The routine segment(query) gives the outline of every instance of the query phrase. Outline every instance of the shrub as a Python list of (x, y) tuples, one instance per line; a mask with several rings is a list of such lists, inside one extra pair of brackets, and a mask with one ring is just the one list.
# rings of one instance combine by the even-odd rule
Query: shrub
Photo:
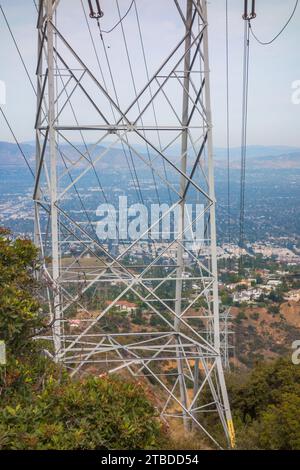
[(15, 352), (19, 351), (30, 346), (28, 339), (32, 332), (36, 328), (41, 327), (42, 323), (39, 313), (39, 303), (36, 298), (36, 291), (38, 287), (33, 275), (37, 267), (37, 252), (31, 241), (18, 239), (14, 241), (10, 238), (10, 232), (4, 229), (0, 229), (0, 325), (1, 339), (5, 341), (8, 349)]
[[(145, 449), (154, 447), (162, 437), (161, 424), (157, 417), (154, 407), (148, 399), (145, 391), (139, 384), (110, 377), (97, 378), (90, 377), (82, 381), (71, 379), (64, 369), (43, 356), (43, 343), (32, 339), (36, 330), (44, 326), (41, 317), (40, 306), (36, 296), (39, 286), (34, 275), (38, 267), (36, 249), (29, 240), (12, 240), (8, 231), (0, 229), (0, 338), (6, 341), (8, 361), (4, 373), (0, 370), (0, 388), (1, 398), (0, 421), (0, 449)], [(121, 315), (115, 315), (123, 321), (129, 321)]]
[(251, 372), (244, 373), (230, 374), (228, 378), (228, 390), (237, 433), (237, 442), (239, 447), (245, 449), (272, 449), (289, 450), (300, 449), (300, 368), (292, 364), (289, 358), (280, 358), (271, 362), (261, 362), (255, 365)]
[(154, 447), (161, 438), (161, 426), (154, 409), (148, 400), (142, 387), (133, 383), (110, 377), (98, 378), (91, 377), (83, 381), (77, 381), (66, 378), (62, 384), (50, 375), (41, 393), (32, 395), (25, 400), (18, 395), (1, 409), (0, 430), (0, 449), (37, 449), (41, 450), (54, 449), (62, 450), (83, 449), (149, 449)]
[(275, 315), (280, 313), (280, 307), (278, 305), (274, 304), (268, 307), (268, 312), (273, 315)]
[(243, 320), (248, 318), (247, 317), (247, 316), (243, 310), (240, 310), (236, 317), (236, 322), (239, 323)]

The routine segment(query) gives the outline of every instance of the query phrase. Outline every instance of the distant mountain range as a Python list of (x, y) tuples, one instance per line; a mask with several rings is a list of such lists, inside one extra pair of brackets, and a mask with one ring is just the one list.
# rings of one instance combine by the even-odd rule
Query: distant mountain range
[[(247, 149), (247, 164), (249, 169), (274, 169), (295, 168), (300, 169), (300, 148), (284, 146), (249, 146)], [(11, 167), (24, 167), (25, 163), (16, 144), (2, 141), (0, 141), (0, 168)], [(103, 158), (99, 164), (103, 168), (109, 167), (113, 168), (114, 166), (119, 167), (126, 164), (121, 148), (115, 147)], [(225, 168), (227, 164), (227, 149), (223, 148), (215, 148), (214, 152), (215, 156), (215, 164), (217, 168)], [(20, 143), (22, 149), (32, 168), (34, 167), (35, 153), (35, 147), (33, 142), (26, 143)], [(230, 153), (231, 167), (237, 170), (240, 166), (240, 154), (241, 152), (239, 147), (230, 148)], [(75, 157), (75, 152), (70, 145), (66, 145), (61, 148), (65, 155), (71, 159)], [(179, 159), (179, 149), (174, 147), (169, 153), (169, 156), (173, 161)], [(104, 147), (99, 146), (93, 151), (93, 156), (104, 150)], [(145, 156), (145, 148), (140, 146), (136, 149)], [(82, 144), (77, 146), (81, 152), (85, 152), (85, 148)], [(138, 157), (135, 161), (139, 162)]]
[[(265, 169), (269, 168), (272, 169), (296, 168), (300, 169), (300, 148), (285, 146), (249, 146), (247, 149), (247, 166), (251, 169)], [(215, 161), (216, 167), (223, 167), (227, 165), (227, 150), (223, 148), (215, 148)], [(240, 167), (241, 151), (240, 147), (235, 147), (230, 149), (230, 155), (231, 167), (235, 169)]]
[[(16, 144), (7, 142), (0, 141), (0, 167), (14, 166), (18, 167), (22, 167), (26, 165), (18, 147)], [(34, 163), (35, 149), (33, 145), (29, 144), (22, 143), (20, 145), (29, 162)]]

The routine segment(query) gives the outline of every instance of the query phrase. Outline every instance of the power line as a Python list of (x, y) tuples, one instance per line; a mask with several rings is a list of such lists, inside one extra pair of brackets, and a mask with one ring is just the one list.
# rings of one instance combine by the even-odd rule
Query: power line
[[(247, 143), (247, 133), (248, 111), (249, 66), (250, 35), (250, 31), (249, 22), (245, 21), (244, 42), (244, 54), (243, 77), (243, 89), (242, 112), (242, 122), (241, 145), (241, 166), (240, 189), (240, 216), (239, 239), (239, 244), (241, 251), (244, 246), (244, 230), (245, 208), (245, 191), (246, 169)], [(242, 266), (242, 254), (241, 252), (240, 261), (240, 269)]]
[[(240, 189), (240, 216), (239, 239), (240, 251), (244, 246), (244, 240), (245, 206), (245, 192), (246, 170), (247, 142), (247, 132), (248, 110), (248, 99), (249, 77), (249, 61), (250, 39), (250, 32), (256, 41), (263, 45), (268, 45), (273, 43), (284, 31), (291, 21), (296, 11), (299, 1), (300, 0), (296, 0), (296, 2), (289, 18), (279, 32), (272, 40), (265, 42), (261, 41), (255, 34), (252, 29), (251, 20), (256, 17), (255, 10), (255, 3), (253, 0), (251, 13), (249, 16), (247, 9), (247, 2), (245, 2), (245, 13), (243, 17), (245, 21), (244, 46), (243, 84), (242, 124), (241, 149), (241, 166)], [(242, 250), (240, 256), (240, 270), (243, 264)]]
[[(87, 161), (91, 164), (92, 169), (98, 183), (99, 188), (104, 199), (107, 204), (108, 201), (97, 171), (94, 164), (92, 156), (90, 152), (86, 141), (83, 134), (82, 130), (80, 130), (81, 139), (85, 148), (87, 157), (85, 157)], [(67, 166), (61, 150), (58, 148), (60, 154), (71, 181), (73, 185), (82, 207), (93, 231), (97, 239), (99, 240), (98, 236), (94, 228), (86, 209), (75, 184), (72, 176)], [(90, 28), (87, 16), (84, 8), (83, 1), (81, 0), (81, 4), (90, 36), (98, 64), (104, 83), (105, 89), (107, 89), (104, 77), (99, 58)], [(70, 108), (77, 126), (79, 126), (79, 122), (75, 111), (71, 101), (68, 93), (66, 89), (65, 90), (68, 99)], [(59, 76), (62, 83), (63, 87), (65, 87), (62, 75), (57, 65), (57, 67)], [(111, 107), (113, 112), (112, 104)], [(68, 140), (64, 139), (69, 143)]]
[(132, 0), (132, 1), (129, 7), (126, 12), (123, 16), (124, 17), (120, 17), (119, 21), (111, 28), (108, 30), (101, 30), (101, 33), (105, 33), (108, 34), (110, 33), (120, 25), (130, 12), (134, 4), (134, 0)]
[[(130, 157), (132, 168), (131, 168), (127, 153), (123, 141), (122, 141), (121, 145), (133, 183), (135, 187), (138, 197), (143, 204), (143, 199), (138, 179), (133, 157), (132, 152), (129, 146), (128, 150)], [(120, 108), (120, 104), (110, 63), (106, 48), (105, 42), (101, 32), (101, 27), (99, 19), (97, 19), (97, 23), (99, 31), (107, 66), (113, 89), (116, 101)], [(82, 8), (85, 18), (93, 48), (96, 58), (97, 62), (106, 92), (108, 92), (108, 87), (104, 75), (100, 60), (95, 43), (82, 0), (81, 0), (81, 4)], [(110, 106), (113, 118), (116, 121), (115, 111), (110, 101)], [(125, 139), (128, 143), (128, 138), (126, 135)]]
[(27, 76), (29, 80), (31, 86), (36, 96), (36, 89), (33, 83), (28, 70), (17, 42), (9, 23), (9, 22), (1, 5), (0, 4), (0, 8), (6, 24), (14, 43), (21, 61), (24, 68)]
[[(123, 40), (124, 45), (126, 53), (127, 60), (133, 88), (137, 101), (137, 107), (140, 114), (141, 114), (141, 109), (140, 104), (138, 98), (138, 94), (136, 84), (127, 42), (125, 31), (122, 21), (125, 17), (121, 18), (121, 14), (118, 0), (116, 0), (117, 11), (119, 15)], [(126, 134), (125, 139), (129, 148), (129, 151), (138, 189), (141, 202), (145, 204), (137, 171), (136, 170), (132, 153), (129, 143), (127, 135)], [(106, 56), (107, 62), (116, 96), (117, 102), (119, 106), (119, 99), (117, 93), (114, 79), (112, 73), (112, 71), (109, 60), (105, 45), (105, 42), (101, 33), (100, 21), (98, 21), (98, 25), (102, 42)], [(159, 193), (152, 164), (148, 143), (146, 141), (146, 146), (149, 165), (151, 169), (152, 177), (158, 202), (160, 205)], [(156, 242), (149, 237), (154, 243), (155, 251), (157, 252)], [(145, 64), (146, 67), (146, 71), (148, 71), (147, 61)], [(139, 19), (137, 15), (137, 21), (139, 27)], [(141, 123), (143, 126), (143, 119), (141, 116)], [(144, 130), (143, 132), (144, 137), (146, 136)], [(124, 145), (123, 143), (123, 148), (125, 153)], [(151, 96), (152, 100), (154, 98)], [(128, 12), (129, 14), (130, 8)]]
[[(137, 194), (140, 199), (141, 203), (144, 204), (144, 201), (137, 172), (136, 167), (133, 156), (132, 151), (129, 145), (128, 137), (129, 136), (125, 135), (125, 139), (127, 143), (130, 160), (133, 169), (131, 172), (131, 166), (130, 168), (127, 152), (125, 148), (123, 141), (122, 146), (123, 152), (125, 156), (136, 190)], [(112, 69), (107, 51), (106, 45), (101, 31), (100, 20), (97, 21), (98, 26), (103, 49), (111, 81), (114, 93), (118, 107), (120, 108), (120, 102), (116, 87), (115, 80), (113, 74)]]
[(34, 179), (34, 177), (35, 177), (32, 169), (24, 152), (13, 130), (11, 125), (8, 120), (6, 115), (2, 108), (3, 107), (0, 107), (0, 111), (11, 133), (20, 152), (23, 157), (28, 168)]
[[(137, 6), (136, 1), (134, 0), (134, 2), (136, 17), (141, 45), (142, 51), (147, 80), (148, 80), (148, 84), (150, 81), (150, 77), (148, 65), (147, 63), (145, 47), (143, 38), (141, 25)], [(149, 89), (150, 97), (152, 101), (152, 107), (155, 125), (158, 129), (158, 122), (157, 115), (154, 102), (153, 101), (153, 94), (151, 85), (149, 85)], [(166, 160), (162, 159), (164, 175), (165, 178), (168, 182), (168, 177), (166, 167), (165, 161)], [(160, 134), (158, 130), (157, 129), (157, 134), (159, 146), (161, 151), (162, 151), (162, 144)], [(169, 201), (171, 205), (172, 203), (172, 199), (170, 189), (168, 185), (168, 191)]]
[[(22, 54), (10, 25), (10, 24), (1, 4), (0, 9), (8, 29), (11, 36), (22, 64), (28, 79), (36, 97), (37, 95), (36, 89), (31, 78), (27, 67)], [(5, 113), (1, 107), (0, 108), (1, 113), (9, 129), (18, 148), (33, 178), (36, 178), (33, 171), (23, 150), (21, 146)]]
[(249, 22), (249, 28), (252, 35), (257, 42), (262, 45), (269, 45), (273, 43), (284, 31), (287, 27), (293, 18), (295, 14), (296, 10), (298, 6), (299, 0), (296, 0), (296, 2), (293, 9), (291, 14), (289, 18), (285, 24), (274, 38), (269, 41), (265, 42), (260, 40), (257, 36), (253, 31), (251, 24), (250, 20)]
[[(140, 103), (138, 99), (138, 93), (136, 85), (136, 81), (134, 75), (133, 69), (130, 57), (128, 45), (124, 28), (122, 23), (121, 22), (121, 27), (123, 40), (128, 64), (133, 88), (137, 101), (136, 101), (139, 114), (141, 114), (141, 110)], [(152, 177), (158, 202), (160, 204), (159, 192), (158, 189), (154, 171), (152, 165), (152, 163), (148, 144), (146, 142), (146, 147), (149, 164), (151, 169)], [(116, 0), (116, 2), (118, 13), (121, 20), (121, 16), (119, 4), (118, 0)], [(140, 120), (142, 125), (144, 125), (143, 119), (141, 116)], [(145, 131), (143, 131), (144, 137), (145, 135)], [(147, 65), (146, 66), (146, 70), (148, 70)]]
[[(127, 164), (131, 177), (132, 181), (134, 185), (137, 196), (142, 204), (144, 204), (144, 200), (138, 175), (131, 148), (129, 144), (128, 136), (125, 134), (125, 140), (128, 146), (128, 150), (130, 161), (123, 140), (121, 143), (122, 148)], [(120, 107), (119, 97), (117, 91), (112, 69), (107, 51), (106, 45), (103, 37), (99, 18), (97, 18), (97, 24), (102, 45), (110, 78), (116, 101), (119, 107)], [(105, 79), (100, 60), (95, 43), (82, 0), (81, 1), (82, 9), (85, 17), (89, 33), (92, 43), (98, 65), (102, 78), (105, 90), (107, 91), (108, 89)], [(122, 28), (123, 39), (126, 45), (125, 33), (123, 28), (122, 21), (120, 21)], [(115, 112), (111, 103), (110, 104), (112, 114), (115, 121), (116, 119)], [(134, 83), (135, 94), (137, 95), (137, 91), (135, 87), (135, 81)], [(119, 8), (118, 9), (119, 16), (122, 20)], [(127, 56), (130, 66), (131, 68), (130, 58)], [(150, 160), (149, 150), (148, 146), (148, 156)], [(155, 248), (156, 250), (156, 245), (154, 241)], [(155, 180), (154, 181), (157, 187)]]
[(227, 151), (227, 216), (228, 242), (231, 243), (231, 217), (230, 196), (231, 192), (230, 187), (230, 126), (229, 103), (229, 29), (228, 6), (228, 0), (226, 0), (226, 10), (225, 14), (226, 18), (226, 129)]

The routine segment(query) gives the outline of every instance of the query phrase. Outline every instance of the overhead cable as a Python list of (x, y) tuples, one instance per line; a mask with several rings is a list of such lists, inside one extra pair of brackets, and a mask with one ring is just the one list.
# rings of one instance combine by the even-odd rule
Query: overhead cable
[[(130, 164), (126, 150), (123, 141), (121, 144), (122, 148), (132, 180), (136, 190), (138, 197), (143, 204), (143, 199), (137, 176), (137, 174), (131, 149), (129, 147), (129, 153), (131, 161), (131, 166)], [(90, 37), (93, 47), (97, 62), (101, 75), (103, 82), (104, 87), (107, 92), (108, 89), (102, 68), (100, 59), (97, 50), (96, 46), (89, 23), (87, 17), (83, 3), (83, 0), (81, 0), (81, 4), (82, 8), (84, 14)], [(120, 105), (114, 80), (111, 67), (108, 56), (105, 43), (103, 37), (101, 33), (101, 28), (100, 21), (97, 19), (97, 23), (99, 31), (105, 57), (114, 93), (118, 106)], [(116, 122), (116, 118), (114, 109), (110, 101), (110, 106), (113, 117)], [(126, 135), (125, 137), (126, 141), (128, 139)]]
[(250, 44), (249, 37), (250, 33), (249, 22), (245, 21), (244, 42), (244, 54), (243, 77), (243, 87), (242, 110), (242, 121), (241, 144), (241, 166), (240, 189), (240, 216), (239, 239), (239, 244), (241, 250), (244, 246), (244, 230), (245, 208), (245, 191), (246, 169), (247, 141), (247, 134), (248, 112), (248, 99), (249, 77), (249, 58)]
[(269, 41), (263, 42), (265, 41), (260, 40), (254, 32), (251, 25), (251, 23), (249, 20), (249, 28), (252, 35), (257, 42), (262, 45), (269, 45), (273, 43), (284, 31), (290, 23), (294, 16), (298, 6), (299, 0), (296, 0), (294, 7), (290, 16), (285, 24), (281, 29), (276, 35), (274, 38)]
[(3, 107), (0, 107), (0, 111), (10, 131), (19, 150), (30, 172), (34, 179), (34, 174), (32, 169), (24, 152), (13, 130), (11, 125), (8, 120), (6, 115), (2, 108)]
[[(101, 33), (105, 33), (108, 34), (112, 32), (114, 30), (120, 25), (130, 12), (134, 4), (134, 0), (132, 0), (127, 10), (123, 16), (119, 18), (118, 22), (108, 30), (101, 30)], [(101, 9), (98, 1), (96, 0), (98, 9), (98, 13), (95, 13), (91, 5), (91, 0), (88, 0), (89, 5), (91, 13), (90, 12), (90, 17), (96, 19), (99, 23), (99, 19), (103, 17), (104, 13)]]
[(232, 242), (231, 241), (231, 217), (230, 196), (231, 192), (230, 187), (230, 125), (229, 102), (229, 32), (228, 9), (228, 0), (226, 0), (226, 15), (225, 13), (226, 19), (226, 136), (227, 158), (227, 223), (228, 239), (228, 243)]
[(29, 80), (31, 86), (36, 96), (36, 89), (30, 76), (28, 69), (26, 65), (19, 47), (15, 37), (11, 28), (9, 22), (1, 5), (0, 4), (0, 9), (4, 18), (6, 24), (14, 43), (19, 56), (27, 76)]

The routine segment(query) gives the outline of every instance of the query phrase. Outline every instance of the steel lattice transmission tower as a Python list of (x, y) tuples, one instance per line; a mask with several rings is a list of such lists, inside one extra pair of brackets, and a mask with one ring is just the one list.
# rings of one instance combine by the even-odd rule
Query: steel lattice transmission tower
[[(127, 1), (100, 2), (104, 15), (89, 14), (92, 2), (61, 0), (40, 0), (38, 11), (38, 57), (37, 70), (38, 90), (36, 128), (35, 239), (43, 260), (43, 278), (47, 280), (45, 315), (51, 316), (52, 334), (45, 338), (53, 341), (49, 349), (55, 360), (62, 362), (73, 373), (112, 373), (129, 374), (151, 383), (156, 391), (162, 417), (183, 418), (185, 428), (199, 428), (216, 443), (204, 418), (208, 412), (218, 413), (228, 444), (234, 446), (234, 434), (221, 359), (216, 242), (215, 203), (210, 101), (207, 9), (206, 0), (168, 0), (162, 3), (145, 0), (137, 0), (126, 13)], [(156, 223), (151, 219), (146, 227), (134, 220), (138, 237), (123, 236), (125, 215), (143, 215), (154, 201), (159, 207)], [(97, 230), (100, 204), (105, 206), (116, 228), (115, 241), (103, 239)], [(114, 210), (119, 194), (132, 206)], [(160, 239), (157, 234), (167, 221), (172, 231)], [(201, 210), (189, 210), (189, 206), (197, 203)], [(202, 227), (202, 237), (197, 235), (196, 227)], [(159, 15), (167, 14), (164, 22), (159, 22)]]

